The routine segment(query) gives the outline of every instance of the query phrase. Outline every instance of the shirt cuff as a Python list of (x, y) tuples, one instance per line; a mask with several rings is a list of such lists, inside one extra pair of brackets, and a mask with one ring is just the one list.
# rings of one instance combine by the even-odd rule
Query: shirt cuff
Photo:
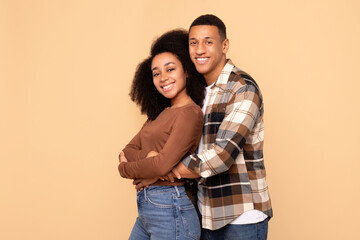
[(193, 154), (189, 156), (182, 160), (182, 162), (185, 166), (185, 167), (194, 172), (198, 174), (200, 174), (200, 165), (201, 161), (198, 157), (197, 154)]

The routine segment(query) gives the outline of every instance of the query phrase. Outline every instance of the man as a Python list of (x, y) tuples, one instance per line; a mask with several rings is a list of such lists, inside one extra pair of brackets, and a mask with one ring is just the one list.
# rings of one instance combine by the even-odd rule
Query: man
[(217, 17), (213, 15), (203, 15), (194, 20), (189, 29), (189, 50), (191, 59), (200, 73), (204, 76), (208, 86), (203, 108), (204, 116), (204, 130), (198, 153), (185, 158), (172, 172), (178, 177), (194, 177), (199, 174), (201, 178), (198, 184), (198, 203), (199, 211), (202, 217), (202, 239), (267, 239), (268, 219), (272, 217), (272, 209), (266, 181), (266, 175), (263, 156), (263, 141), (264, 133), (263, 112), (263, 100), (259, 87), (251, 76), (237, 68), (231, 61), (226, 59), (226, 54), (229, 48), (229, 41), (226, 37), (226, 28), (223, 22)]

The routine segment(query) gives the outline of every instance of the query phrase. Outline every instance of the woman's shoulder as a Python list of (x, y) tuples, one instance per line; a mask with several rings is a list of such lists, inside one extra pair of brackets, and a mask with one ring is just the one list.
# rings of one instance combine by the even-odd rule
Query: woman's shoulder
[(199, 105), (198, 105), (195, 103), (190, 103), (181, 107), (175, 109), (178, 111), (178, 114), (182, 114), (180, 113), (186, 114), (201, 115), (202, 117), (203, 113), (202, 110)]
[(203, 113), (201, 109), (197, 104), (193, 103), (190, 103), (183, 106), (178, 107), (174, 108), (168, 108), (163, 111), (160, 118), (164, 119), (164, 118), (169, 120), (172, 119), (176, 122), (187, 122), (187, 123), (203, 121)]
[(197, 104), (193, 103), (186, 105), (181, 109), (181, 111), (178, 116), (179, 120), (181, 119), (188, 125), (198, 125), (202, 127), (204, 119), (202, 109)]
[(190, 103), (184, 106), (184, 108), (188, 108), (192, 109), (196, 111), (202, 111), (200, 106), (193, 102), (191, 103)]

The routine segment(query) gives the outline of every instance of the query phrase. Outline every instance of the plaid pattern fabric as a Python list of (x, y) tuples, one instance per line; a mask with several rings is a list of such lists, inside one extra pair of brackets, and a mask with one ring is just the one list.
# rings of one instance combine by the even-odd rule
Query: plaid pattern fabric
[(221, 74), (210, 90), (208, 102), (204, 117), (203, 142), (203, 151), (198, 154), (193, 154), (183, 160), (184, 165), (202, 176), (197, 188), (203, 193), (202, 212), (202, 228), (214, 230), (221, 228), (232, 221), (246, 211), (254, 209), (260, 210), (272, 218), (272, 211), (266, 178), (263, 154), (264, 129), (263, 116), (264, 111), (262, 95), (256, 82), (246, 73), (235, 67), (229, 59)]

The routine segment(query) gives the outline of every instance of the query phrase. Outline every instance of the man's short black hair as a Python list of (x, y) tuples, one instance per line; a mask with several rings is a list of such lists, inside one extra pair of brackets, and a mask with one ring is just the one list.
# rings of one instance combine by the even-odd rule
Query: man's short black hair
[(211, 14), (205, 14), (207, 15), (202, 15), (195, 19), (190, 26), (189, 31), (190, 33), (190, 30), (193, 26), (206, 25), (216, 26), (218, 28), (219, 34), (222, 40), (226, 39), (226, 27), (222, 20), (216, 16)]

